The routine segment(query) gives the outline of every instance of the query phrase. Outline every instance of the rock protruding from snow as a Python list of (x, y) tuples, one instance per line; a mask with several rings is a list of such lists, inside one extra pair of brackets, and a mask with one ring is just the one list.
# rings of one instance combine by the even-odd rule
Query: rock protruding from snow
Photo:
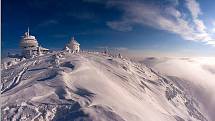
[(71, 53), (71, 49), (67, 46), (65, 46), (65, 48), (63, 50), (69, 53)]

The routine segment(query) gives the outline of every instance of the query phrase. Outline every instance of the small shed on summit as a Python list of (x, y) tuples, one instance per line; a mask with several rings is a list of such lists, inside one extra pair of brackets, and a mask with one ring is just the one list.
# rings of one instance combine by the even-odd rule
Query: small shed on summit
[(80, 44), (76, 41), (74, 37), (72, 37), (72, 38), (67, 46), (70, 50), (71, 48), (71, 52), (74, 53), (78, 53), (80, 50)]

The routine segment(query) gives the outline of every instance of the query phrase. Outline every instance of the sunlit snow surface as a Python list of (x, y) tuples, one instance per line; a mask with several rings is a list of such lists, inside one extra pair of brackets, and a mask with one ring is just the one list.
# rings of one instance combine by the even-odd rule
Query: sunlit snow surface
[(185, 81), (175, 77), (167, 77), (147, 67), (143, 64), (132, 62), (128, 60), (117, 58), (113, 58), (106, 55), (95, 53), (84, 53), (74, 54), (62, 52), (55, 53), (41, 56), (11, 64), (11, 65), (2, 70), (1, 83), (2, 120), (6, 121), (15, 120), (27, 121), (30, 120), (38, 120), (71, 121), (75, 120), (94, 121), (205, 121), (209, 120), (205, 114), (207, 114), (195, 99), (190, 91), (189, 86), (182, 84)]

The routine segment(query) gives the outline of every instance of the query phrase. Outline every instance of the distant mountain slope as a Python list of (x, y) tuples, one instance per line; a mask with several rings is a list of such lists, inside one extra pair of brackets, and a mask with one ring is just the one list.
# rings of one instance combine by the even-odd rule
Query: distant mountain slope
[(96, 53), (88, 53), (72, 54), (64, 52), (59, 52), (50, 54), (22, 61), (2, 70), (1, 90), (2, 108), (2, 120), (6, 121), (13, 120), (19, 120), (23, 121), (34, 120), (74, 121), (72, 120), (101, 121), (208, 121), (198, 104), (186, 90), (185, 87), (178, 82), (179, 78), (170, 77), (166, 77), (156, 72), (142, 64), (136, 63), (118, 58), (114, 58)]

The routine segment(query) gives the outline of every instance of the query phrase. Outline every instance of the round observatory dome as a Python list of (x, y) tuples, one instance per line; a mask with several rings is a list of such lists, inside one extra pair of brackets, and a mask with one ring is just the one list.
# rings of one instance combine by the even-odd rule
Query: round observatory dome
[(20, 43), (20, 47), (24, 49), (26, 48), (37, 47), (38, 45), (38, 43), (35, 37), (36, 36), (33, 36), (29, 35), (29, 29), (28, 32), (26, 32), (24, 36), (23, 35), (22, 39)]

